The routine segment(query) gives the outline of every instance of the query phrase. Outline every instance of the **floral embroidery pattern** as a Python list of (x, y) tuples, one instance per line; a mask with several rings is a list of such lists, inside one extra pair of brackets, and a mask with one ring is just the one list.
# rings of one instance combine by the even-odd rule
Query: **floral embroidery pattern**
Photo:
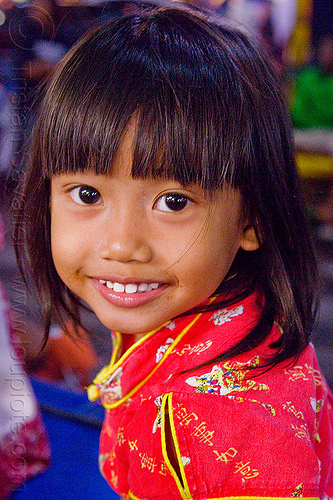
[(154, 401), (157, 407), (157, 415), (155, 420), (154, 423), (152, 432), (155, 433), (157, 429), (161, 427), (161, 412), (162, 398), (163, 397), (159, 396)]
[(103, 468), (106, 461), (110, 454), (111, 453), (106, 453), (102, 454), (99, 454), (98, 461), (100, 471), (105, 478), (106, 480), (106, 476), (104, 474)]
[(108, 379), (101, 384), (98, 384), (99, 391), (103, 400), (104, 404), (110, 404), (121, 399), (122, 395), (121, 383), (122, 371), (122, 367), (119, 367)]
[(168, 338), (166, 341), (166, 343), (158, 348), (156, 354), (156, 363), (157, 363), (162, 359), (164, 354), (170, 346), (174, 341), (174, 339), (172, 338)]
[(323, 407), (324, 401), (323, 399), (317, 400), (314, 398), (310, 398), (310, 403), (312, 408), (315, 413), (319, 413)]
[(101, 473), (105, 479), (107, 479), (113, 487), (113, 488), (117, 488), (118, 482), (118, 477), (116, 474), (114, 469), (116, 456), (114, 451), (112, 451), (112, 452), (104, 454), (100, 454), (99, 457), (99, 466)]
[(203, 374), (201, 377), (193, 376), (187, 379), (186, 383), (192, 387), (196, 387), (195, 392), (200, 393), (208, 393), (212, 394), (225, 395), (235, 391), (246, 391), (250, 389), (267, 391), (270, 389), (267, 385), (256, 382), (258, 381), (244, 379), (249, 368), (257, 366), (259, 362), (259, 357), (256, 357), (245, 363), (234, 361), (227, 361), (221, 366), (215, 365), (210, 373)]
[(226, 309), (222, 309), (213, 314), (209, 321), (213, 321), (213, 322), (215, 326), (219, 326), (223, 324), (232, 320), (232, 318), (240, 315), (243, 314), (244, 308), (242, 305), (234, 308), (230, 310)]
[(294, 491), (291, 495), (291, 497), (297, 497), (301, 498), (303, 495), (303, 488), (304, 486), (302, 482), (301, 484), (300, 484), (296, 487)]
[(313, 410), (315, 414), (315, 419), (314, 434), (314, 438), (318, 443), (322, 442), (318, 432), (319, 422), (318, 414), (322, 409), (324, 404), (324, 400), (323, 399), (317, 400), (314, 398), (310, 398), (310, 403)]

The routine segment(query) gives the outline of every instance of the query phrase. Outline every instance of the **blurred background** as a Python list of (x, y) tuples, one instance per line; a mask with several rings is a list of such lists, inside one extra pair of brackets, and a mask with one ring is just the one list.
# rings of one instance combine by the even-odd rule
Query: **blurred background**
[[(84, 389), (101, 367), (108, 363), (111, 347), (109, 332), (86, 312), (86, 326), (97, 334), (91, 339), (82, 331), (83, 342), (76, 343), (68, 339), (58, 327), (53, 326), (48, 344), (41, 352), (43, 327), (33, 292), (27, 292), (18, 272), (11, 243), (11, 206), (18, 181), (24, 169), (26, 158), (25, 148), (34, 120), (34, 110), (43, 82), (72, 45), (89, 29), (107, 20), (120, 16), (142, 6), (139, 1), (61, 0), (0, 0), (0, 207), (1, 225), (0, 278), (2, 289), (0, 296), (0, 351), (9, 353), (12, 364), (0, 363), (0, 499), (97, 499), (116, 498), (98, 472), (98, 438), (104, 412), (98, 403), (88, 403)], [(319, 263), (321, 286), (321, 305), (313, 336), (320, 364), (329, 384), (333, 387), (333, 6), (332, 0), (188, 0), (186, 2), (232, 20), (254, 33), (269, 52), (272, 64), (281, 76), (293, 121), (297, 160)], [(25, 424), (17, 427), (3, 425), (6, 405), (12, 410), (6, 414), (10, 424), (13, 419), (13, 408), (24, 384), (24, 396), (19, 409), (14, 416)], [(19, 456), (13, 449), (13, 443), (24, 440), (24, 453)], [(1, 403), (1, 394), (7, 394), (7, 400)], [(27, 433), (27, 422), (35, 423)]]

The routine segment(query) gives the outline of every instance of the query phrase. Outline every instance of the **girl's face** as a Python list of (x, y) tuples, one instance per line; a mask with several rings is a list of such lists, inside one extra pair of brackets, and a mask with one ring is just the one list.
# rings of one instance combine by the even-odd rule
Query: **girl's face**
[(238, 192), (228, 188), (215, 192), (212, 199), (207, 197), (200, 187), (191, 185), (184, 188), (177, 181), (156, 179), (135, 179), (131, 178), (133, 130), (126, 134), (116, 155), (111, 175), (97, 175), (92, 172), (59, 174), (52, 179), (51, 200), (51, 239), (53, 260), (60, 278), (75, 294), (88, 303), (103, 324), (108, 328), (125, 333), (144, 334), (206, 300), (218, 287), (226, 275), (240, 247), (252, 251), (259, 246), (252, 228), (241, 219), (241, 198)]

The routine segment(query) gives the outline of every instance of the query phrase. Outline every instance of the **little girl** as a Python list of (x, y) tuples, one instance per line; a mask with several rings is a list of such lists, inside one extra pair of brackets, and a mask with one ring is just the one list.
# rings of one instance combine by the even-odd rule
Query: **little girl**
[(51, 323), (80, 325), (79, 309), (87, 304), (113, 333), (114, 347), (111, 363), (101, 371), (88, 391), (90, 399), (100, 398), (107, 411), (100, 444), (100, 468), (107, 481), (122, 497), (139, 500), (186, 499), (333, 498), (332, 443), (332, 399), (309, 340), (314, 314), (316, 274), (312, 248), (306, 224), (294, 160), (290, 125), (282, 92), (264, 55), (245, 35), (235, 29), (212, 22), (191, 10), (165, 7), (144, 9), (97, 28), (69, 52), (50, 80), (37, 122), (16, 225), (16, 243), (22, 267), (26, 257), (40, 294), (48, 329)]

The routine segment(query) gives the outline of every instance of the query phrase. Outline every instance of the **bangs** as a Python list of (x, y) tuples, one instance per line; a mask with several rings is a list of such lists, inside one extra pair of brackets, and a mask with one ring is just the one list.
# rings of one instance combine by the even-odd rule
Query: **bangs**
[[(177, 23), (178, 11), (173, 11), (172, 23), (160, 8), (158, 15), (144, 19), (141, 14), (139, 24), (134, 14), (109, 23), (88, 36), (70, 52), (58, 69), (46, 93), (36, 134), (43, 174), (47, 178), (59, 173), (91, 170), (98, 174), (112, 173), (113, 158), (130, 121), (135, 119), (134, 155), (132, 177), (157, 177), (176, 180), (183, 185), (195, 183), (207, 190), (217, 189), (226, 182), (235, 187), (240, 183), (234, 171), (241, 172), (245, 167), (254, 120), (249, 119), (249, 97), (238, 66), (232, 48), (234, 35), (231, 30), (217, 37), (200, 18), (186, 17), (186, 12), (182, 12), (181, 20)], [(197, 44), (198, 38), (207, 43)], [(220, 46), (224, 36), (225, 48)], [(244, 104), (245, 100), (247, 117), (245, 119)]]

